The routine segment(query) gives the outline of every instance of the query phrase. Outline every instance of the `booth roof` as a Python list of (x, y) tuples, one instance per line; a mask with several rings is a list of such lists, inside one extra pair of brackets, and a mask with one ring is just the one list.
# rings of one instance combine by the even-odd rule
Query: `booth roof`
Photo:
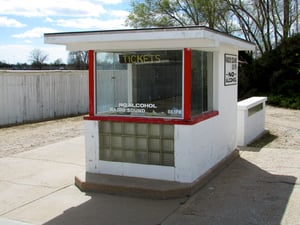
[(255, 45), (252, 43), (236, 37), (202, 26), (191, 26), (187, 27), (178, 27), (158, 28), (136, 29), (110, 30), (75, 32), (51, 33), (44, 34), (44, 41), (48, 44), (57, 44), (66, 46), (67, 50), (74, 51), (98, 50), (105, 51), (119, 51), (142, 50), (152, 50), (192, 48), (197, 48), (209, 50), (215, 50), (223, 45), (239, 50), (249, 50), (251, 51), (255, 49)]

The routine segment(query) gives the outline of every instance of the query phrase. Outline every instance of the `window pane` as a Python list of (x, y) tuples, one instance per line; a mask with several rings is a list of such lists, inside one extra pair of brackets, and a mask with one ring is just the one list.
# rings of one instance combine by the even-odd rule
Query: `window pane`
[(156, 51), (150, 52), (138, 52), (108, 53), (98, 52), (96, 55), (97, 68), (96, 73), (96, 106), (97, 114), (106, 115), (146, 116), (149, 117), (182, 117), (182, 51)]
[(194, 50), (192, 52), (192, 117), (208, 111), (212, 110), (212, 98), (213, 100), (212, 92), (213, 78), (212, 80), (213, 75), (212, 71), (213, 61), (213, 55), (211, 52), (207, 52)]

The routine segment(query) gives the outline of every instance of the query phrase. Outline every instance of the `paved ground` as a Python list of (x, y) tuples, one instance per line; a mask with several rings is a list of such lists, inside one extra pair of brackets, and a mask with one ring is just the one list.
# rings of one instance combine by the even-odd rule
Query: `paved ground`
[[(72, 126), (68, 123), (61, 123), (59, 127), (68, 133), (63, 132), (56, 136), (56, 132), (58, 121), (0, 129), (0, 152), (6, 151), (0, 161), (0, 225), (38, 225), (42, 224), (49, 225), (200, 225), (238, 225), (242, 224), (285, 225), (300, 225), (300, 146), (299, 138), (300, 120), (300, 111), (285, 110), (269, 107), (267, 109), (266, 127), (270, 129), (270, 134), (250, 147), (241, 149), (241, 157), (235, 161), (199, 191), (189, 198), (166, 200), (155, 200), (124, 197), (94, 193), (82, 193), (74, 185), (74, 176), (84, 171), (84, 140), (82, 136), (83, 124), (81, 120), (73, 118), (78, 126), (73, 130), (68, 130)], [(18, 135), (29, 141), (23, 136), (30, 135), (35, 134), (29, 138), (37, 140), (33, 146), (24, 145)], [(40, 135), (32, 126), (39, 127), (40, 131), (47, 132)], [(41, 128), (54, 122), (54, 130), (49, 126), (45, 129)], [(11, 145), (7, 144), (10, 139), (15, 139)], [(69, 138), (70, 133), (75, 136)]]

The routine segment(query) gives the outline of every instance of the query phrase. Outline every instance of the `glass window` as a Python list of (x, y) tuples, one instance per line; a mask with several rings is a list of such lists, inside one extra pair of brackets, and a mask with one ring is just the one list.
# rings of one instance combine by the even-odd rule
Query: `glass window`
[(174, 51), (146, 51), (114, 53), (102, 52), (96, 52), (96, 113), (99, 115), (116, 115), (158, 117), (169, 117), (182, 118), (182, 66), (182, 50)]
[(192, 53), (192, 94), (191, 92), (192, 97), (191, 101), (192, 105), (191, 114), (195, 116), (199, 115), (204, 112), (211, 111), (213, 108), (213, 52), (208, 52), (193, 50)]

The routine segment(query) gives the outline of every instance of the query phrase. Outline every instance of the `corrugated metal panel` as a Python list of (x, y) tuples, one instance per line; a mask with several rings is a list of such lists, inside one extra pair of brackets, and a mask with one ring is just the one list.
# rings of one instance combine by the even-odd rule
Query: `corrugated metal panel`
[(22, 72), (18, 71), (0, 71), (0, 126), (12, 124), (50, 119), (67, 116), (88, 113), (88, 76), (87, 71), (26, 71)]

